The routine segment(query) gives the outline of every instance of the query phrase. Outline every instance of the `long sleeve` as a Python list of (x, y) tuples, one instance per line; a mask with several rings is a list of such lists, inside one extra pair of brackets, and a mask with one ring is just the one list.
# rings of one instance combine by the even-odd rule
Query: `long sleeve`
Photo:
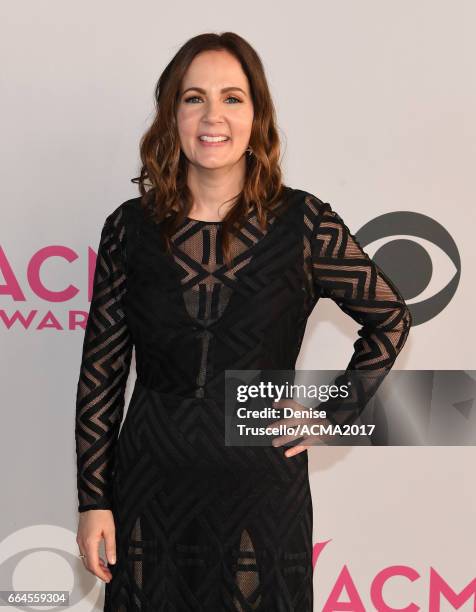
[[(351, 395), (348, 402), (336, 401), (328, 404), (342, 410), (340, 417), (334, 412), (334, 421), (342, 423), (354, 419), (356, 415), (355, 407), (361, 412), (394, 364), (407, 339), (412, 322), (411, 313), (398, 289), (373, 260), (366, 254), (341, 217), (329, 204), (314, 197), (312, 203), (315, 213), (311, 249), (313, 282), (316, 290), (321, 297), (328, 297), (335, 301), (343, 311), (361, 325), (351, 358), (346, 373), (356, 372), (349, 377), (357, 383), (353, 389), (356, 395)], [(346, 407), (350, 412), (350, 419), (344, 418)]]
[(78, 512), (93, 509), (112, 509), (112, 482), (115, 447), (123, 415), (125, 390), (130, 367), (133, 345), (127, 324), (123, 303), (126, 287), (126, 277), (123, 242), (125, 233), (121, 208), (108, 216), (102, 229), (95, 269), (91, 303), (84, 336), (79, 379), (77, 385), (75, 431), (77, 466)]

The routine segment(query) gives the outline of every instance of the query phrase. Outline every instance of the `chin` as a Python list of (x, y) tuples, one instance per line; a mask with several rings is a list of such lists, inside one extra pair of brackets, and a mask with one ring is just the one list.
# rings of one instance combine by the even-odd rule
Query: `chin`
[(225, 168), (233, 165), (237, 161), (232, 161), (228, 160), (224, 161), (217, 160), (213, 160), (204, 161), (206, 160), (201, 160), (196, 162), (196, 166), (206, 169), (216, 169)]

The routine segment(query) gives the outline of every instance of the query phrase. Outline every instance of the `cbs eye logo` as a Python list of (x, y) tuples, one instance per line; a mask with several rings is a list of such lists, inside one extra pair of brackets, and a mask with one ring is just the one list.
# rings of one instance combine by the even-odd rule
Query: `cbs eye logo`
[[(103, 595), (102, 582), (84, 568), (84, 564), (78, 556), (78, 548), (75, 534), (70, 530), (59, 526), (44, 524), (30, 526), (13, 532), (0, 542), (0, 591), (69, 591), (69, 612), (78, 612), (85, 609), (85, 605), (91, 610), (99, 609), (100, 601)], [(64, 609), (61, 606), (10, 604), (8, 610), (40, 610)]]
[[(406, 302), (412, 314), (414, 326), (424, 323), (438, 315), (452, 299), (459, 284), (461, 273), (461, 261), (458, 249), (453, 239), (447, 230), (435, 220), (423, 214), (409, 211), (400, 211), (380, 215), (367, 223), (354, 235), (363, 248), (372, 243), (377, 243), (374, 255), (368, 254), (396, 285)], [(410, 235), (420, 240), (410, 240)]]

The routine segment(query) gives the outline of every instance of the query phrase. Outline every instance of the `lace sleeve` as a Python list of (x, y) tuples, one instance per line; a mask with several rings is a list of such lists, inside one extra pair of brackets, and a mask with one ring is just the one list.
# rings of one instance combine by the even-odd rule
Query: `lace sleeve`
[(101, 234), (94, 276), (92, 297), (84, 337), (79, 378), (77, 386), (75, 432), (77, 466), (78, 512), (93, 509), (110, 509), (112, 502), (112, 481), (115, 445), (123, 415), (125, 387), (129, 373), (133, 346), (127, 324), (122, 300), (126, 290), (126, 278), (122, 242), (124, 235), (121, 209), (118, 214), (113, 213), (106, 218)]
[[(361, 372), (350, 377), (358, 382), (354, 389), (358, 396), (354, 395), (338, 408), (351, 411), (350, 419), (334, 414), (335, 422), (348, 422), (356, 417), (355, 406), (361, 411), (380, 385), (394, 364), (407, 339), (412, 322), (411, 313), (398, 289), (373, 260), (367, 255), (340, 216), (330, 205), (315, 198), (317, 202), (311, 252), (313, 281), (319, 296), (330, 298), (337, 303), (340, 309), (361, 325), (346, 372)], [(352, 399), (354, 409), (350, 408)]]

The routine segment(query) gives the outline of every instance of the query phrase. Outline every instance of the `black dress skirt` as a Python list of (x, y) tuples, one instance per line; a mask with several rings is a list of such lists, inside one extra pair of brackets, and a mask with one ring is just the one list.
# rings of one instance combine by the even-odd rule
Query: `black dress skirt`
[[(79, 510), (111, 509), (115, 520), (117, 563), (109, 566), (113, 577), (105, 586), (105, 612), (313, 612), (312, 555), (313, 509), (309, 483), (307, 451), (286, 458), (285, 447), (259, 446), (227, 446), (224, 440), (224, 370), (294, 370), (308, 318), (320, 297), (331, 297), (347, 315), (362, 324), (348, 368), (385, 372), (391, 368), (408, 335), (412, 317), (399, 291), (362, 249), (332, 206), (307, 192), (285, 186), (279, 205), (263, 229), (252, 211), (232, 243), (232, 267), (224, 263), (221, 239), (223, 224), (186, 218), (173, 236), (173, 253), (166, 253), (160, 223), (154, 223), (138, 197), (122, 203), (107, 218), (101, 233), (88, 321), (86, 325), (76, 403), (76, 440)], [(125, 391), (134, 346), (137, 378), (122, 427)]]

